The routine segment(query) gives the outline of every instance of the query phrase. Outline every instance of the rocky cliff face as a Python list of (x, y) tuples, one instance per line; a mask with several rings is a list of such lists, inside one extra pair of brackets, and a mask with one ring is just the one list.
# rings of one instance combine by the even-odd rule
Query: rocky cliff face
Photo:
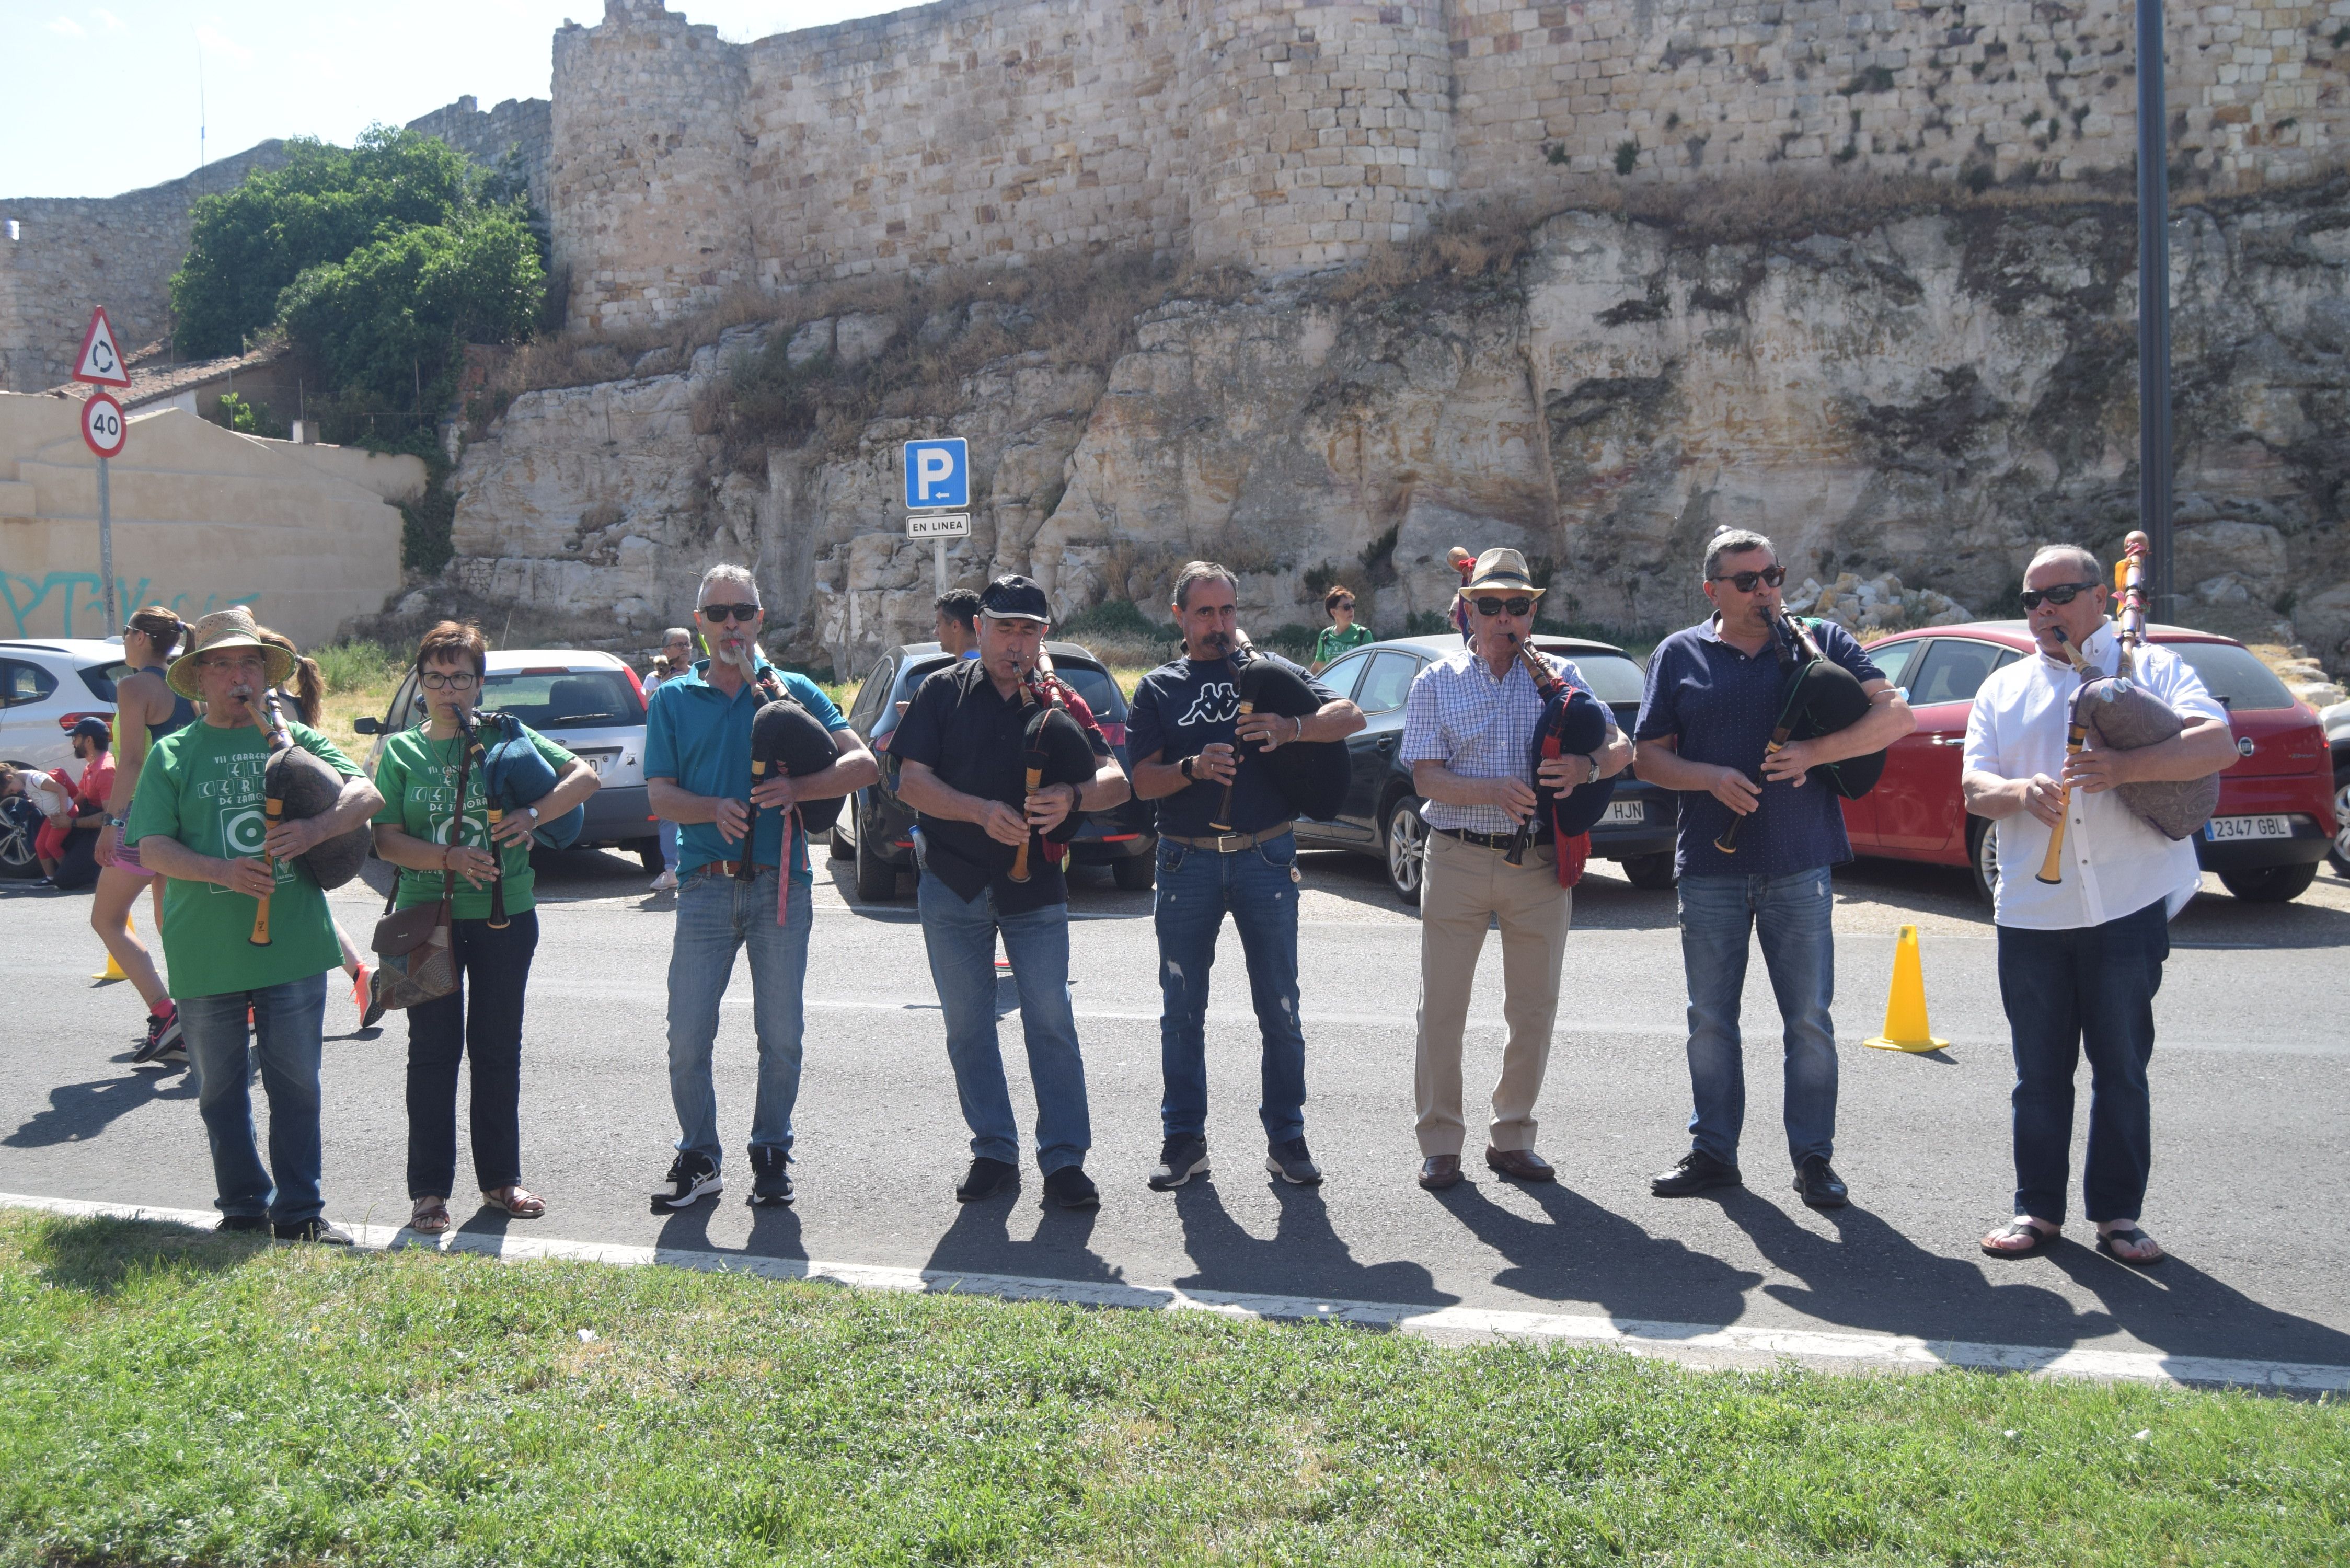
[[(2072, 538), (2110, 550), (2136, 522), (2133, 213), (2127, 205), (2057, 205), (1918, 212), (1805, 236), (1718, 240), (1590, 212), (1548, 219), (1507, 265), (1375, 289), (1359, 272), (1269, 285), (1232, 300), (1171, 299), (1139, 315), (1124, 347), (1095, 361), (1026, 341), (1020, 314), (969, 309), (779, 324), (827, 361), (912, 353), (984, 328), (1010, 349), (924, 398), (930, 411), (770, 446), (748, 462), (717, 436), (731, 352), (759, 335), (744, 327), (668, 373), (522, 396), (462, 461), (451, 588), (539, 614), (544, 634), (637, 649), (686, 613), (700, 568), (722, 556), (751, 560), (771, 596), (771, 625), (800, 656), (858, 665), (888, 642), (927, 634), (931, 548), (903, 540), (896, 443), (913, 435), (963, 434), (972, 442), (975, 529), (949, 557), (956, 582), (1026, 570), (1070, 613), (1109, 598), (1160, 604), (1173, 566), (1201, 554), (1238, 566), (1251, 626), (1309, 619), (1332, 576), (1357, 587), (1383, 631), (1449, 599), (1448, 545), (1514, 545), (1553, 573), (1553, 614), (1621, 628), (1661, 628), (1696, 618), (1700, 545), (1724, 524), (1771, 534), (1795, 578), (1890, 573), (1988, 614), (2010, 604), (2022, 565), (2040, 542)], [(2332, 668), (2350, 661), (2350, 556), (2338, 524), (2350, 462), (2350, 186), (2183, 211), (2173, 230), (2181, 618), (2241, 635), (2304, 642)]]

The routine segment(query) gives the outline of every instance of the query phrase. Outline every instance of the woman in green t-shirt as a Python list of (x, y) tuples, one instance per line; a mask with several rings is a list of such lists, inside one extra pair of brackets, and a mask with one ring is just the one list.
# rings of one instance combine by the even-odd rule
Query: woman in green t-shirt
[(1317, 636), (1311, 669), (1315, 674), (1347, 651), (1377, 640), (1369, 628), (1354, 624), (1355, 598), (1352, 590), (1342, 585), (1334, 585), (1325, 597), (1325, 609), (1334, 624), (1322, 629)]
[[(493, 835), (480, 760), (463, 767), (466, 741), (458, 721), (477, 703), (485, 670), (486, 646), (477, 627), (444, 620), (421, 639), (416, 660), (428, 718), (386, 742), (375, 778), (385, 805), (373, 819), (376, 853), (400, 868), (396, 905), (404, 909), (452, 896), (452, 941), (461, 982), (449, 995), (411, 1008), (406, 1099), (410, 1121), (407, 1166), (412, 1231), (432, 1235), (448, 1230), (455, 1165), (455, 1099), (460, 1059), (471, 1056), (471, 1131), (477, 1182), (484, 1204), (515, 1218), (534, 1219), (545, 1213), (545, 1201), (519, 1184), (519, 1069), (525, 992), (538, 936), (529, 847), (536, 823), (558, 817), (595, 792), (599, 781), (592, 769), (562, 747), (517, 724), (522, 733), (558, 774), (555, 788), (531, 810), (507, 812)], [(492, 926), (491, 883), (502, 877), (505, 926)], [(456, 796), (459, 777), (466, 780), (462, 813)]]

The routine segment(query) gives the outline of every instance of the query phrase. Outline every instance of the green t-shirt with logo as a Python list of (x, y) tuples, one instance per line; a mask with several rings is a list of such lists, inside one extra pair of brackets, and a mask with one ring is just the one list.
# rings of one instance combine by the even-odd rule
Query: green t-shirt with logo
[[(245, 992), (305, 979), (340, 966), (341, 955), (325, 895), (296, 861), (277, 863), (270, 909), (270, 945), (254, 946), (250, 939), (257, 900), (212, 882), (167, 878), (161, 936), (172, 997), (182, 999)], [(142, 767), (124, 836), (133, 846), (149, 836), (169, 836), (194, 853), (224, 859), (259, 858), (267, 831), (263, 774), (269, 752), (265, 735), (248, 724), (224, 728), (198, 721), (154, 742)], [(286, 726), (294, 743), (314, 753), (347, 778), (360, 776), (360, 770), (321, 733), (296, 722)]]
[[(374, 782), (386, 803), (372, 820), (438, 846), (449, 843), (463, 737), (433, 742), (421, 723), (388, 740), (377, 766)], [(535, 879), (526, 844), (504, 846), (499, 852), (504, 873), (504, 906), (509, 917), (535, 908)], [(486, 847), (490, 842), (483, 771), (478, 757), (469, 771), (462, 846)], [(443, 873), (402, 868), (395, 898), (399, 909), (437, 902), (442, 894)], [(486, 920), (493, 912), (488, 881), (476, 889), (461, 876), (453, 878), (452, 919)], [(517, 722), (516, 725), (533, 747), (558, 774), (577, 759), (567, 750)]]
[(1317, 635), (1314, 660), (1317, 667), (1329, 663), (1344, 653), (1378, 640), (1369, 628), (1358, 622), (1343, 628), (1333, 625), (1323, 628)]

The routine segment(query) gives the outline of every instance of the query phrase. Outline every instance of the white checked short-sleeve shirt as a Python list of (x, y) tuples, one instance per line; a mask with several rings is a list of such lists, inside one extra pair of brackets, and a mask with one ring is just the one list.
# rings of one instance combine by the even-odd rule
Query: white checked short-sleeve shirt
[[(1999, 926), (2032, 929), (2078, 929), (2126, 917), (2161, 898), (2174, 919), (2199, 886), (2199, 867), (2193, 840), (2173, 841), (2130, 811), (2115, 790), (2093, 794), (2075, 790), (2069, 801), (2061, 882), (2052, 887), (2036, 879), (2052, 831), (2026, 811), (1994, 822), (2000, 873), (1995, 892), (1995, 921)], [(2069, 729), (2069, 702), (2082, 682), (2069, 668), (2037, 653), (1996, 670), (1980, 687), (1970, 710), (1961, 767), (2014, 780), (2040, 774), (2061, 779)], [(2200, 716), (2227, 722), (2227, 713), (2185, 661), (2159, 645), (2143, 645), (2137, 653), (2133, 678), (2190, 722)], [(2093, 634), (2082, 650), (2092, 669), (2109, 675), (2118, 667), (2119, 645), (2110, 624)]]
[[(1533, 784), (1529, 763), (1533, 739), (1545, 700), (1521, 662), (1513, 662), (1499, 681), (1471, 647), (1465, 647), (1424, 669), (1415, 679), (1407, 699), (1400, 759), (1407, 767), (1420, 761), (1438, 761), (1457, 775), (1469, 778), (1518, 777)], [(1490, 834), (1509, 834), (1516, 826), (1499, 807), (1430, 802), (1421, 806), (1423, 818), (1434, 828)], [(1550, 670), (1587, 692), (1590, 687), (1574, 662), (1538, 653)]]

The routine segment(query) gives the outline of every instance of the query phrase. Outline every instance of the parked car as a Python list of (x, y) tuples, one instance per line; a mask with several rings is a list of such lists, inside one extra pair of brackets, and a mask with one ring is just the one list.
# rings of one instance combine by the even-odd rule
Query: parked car
[[(2186, 660), (2229, 712), (2241, 760), (2221, 775), (2220, 801), (2210, 824), (2194, 838), (2199, 864), (2240, 898), (2265, 902), (2291, 900), (2308, 887), (2339, 832), (2337, 769), (2314, 711), (2293, 698), (2274, 673), (2240, 642), (2210, 633), (2157, 624), (2148, 637)], [(1857, 855), (1973, 867), (1979, 891), (1988, 899), (1997, 878), (1996, 839), (1988, 822), (1965, 813), (1960, 788), (1960, 758), (1971, 701), (1987, 676), (2019, 659), (2037, 656), (2025, 622), (2012, 620), (1963, 624), (1900, 634), (1870, 644), (1867, 652), (1893, 684), (1905, 688), (1918, 726), (1889, 750), (1883, 779), (1866, 798), (1842, 802), (1849, 837)]]
[(2335, 820), (2335, 832), (2329, 856), (2337, 872), (2350, 877), (2350, 701), (2330, 705), (2320, 712), (2330, 751), (2334, 792), (2333, 803)]
[[(656, 820), (650, 811), (643, 773), (646, 700), (639, 680), (629, 665), (609, 653), (571, 649), (517, 649), (489, 652), (480, 707), (512, 715), (594, 767), (602, 784), (587, 801), (582, 831), (573, 848), (616, 848), (638, 854), (648, 871), (659, 868), (661, 859)], [(361, 716), (353, 722), (357, 733), (376, 737), (364, 763), (372, 774), (388, 738), (422, 721), (425, 711), (412, 668), (398, 686), (382, 720)]]
[[(912, 832), (917, 815), (897, 794), (898, 766), (888, 743), (915, 691), (930, 675), (955, 662), (935, 640), (894, 647), (884, 652), (860, 685), (847, 719), (872, 750), (881, 768), (881, 780), (852, 795), (831, 834), (830, 849), (835, 860), (854, 860), (858, 897), (872, 902), (895, 898), (898, 871), (915, 869)], [(1107, 865), (1118, 888), (1137, 891), (1152, 887), (1155, 875), (1155, 811), (1148, 803), (1131, 799), (1109, 811), (1088, 814), (1071, 843), (1073, 866)], [(1049, 640), (1044, 645), (1057, 672), (1087, 702), (1122, 766), (1128, 764), (1126, 734), (1129, 709), (1124, 694), (1101, 661), (1079, 644)]]
[[(116, 706), (115, 681), (128, 671), (119, 639), (50, 639), (0, 640), (0, 759), (43, 773), (61, 769), (77, 777), (81, 765), (74, 761), (69, 731), (81, 718), (94, 716), (111, 722)], [(39, 874), (32, 840), (39, 819), (27, 802), (17, 810), (0, 812), (0, 877), (26, 877)]]
[[(1388, 639), (1357, 649), (1333, 662), (1319, 678), (1338, 695), (1354, 701), (1366, 715), (1365, 728), (1347, 739), (1354, 772), (1347, 801), (1335, 820), (1300, 820), (1296, 834), (1301, 847), (1350, 849), (1382, 858), (1393, 890), (1406, 904), (1418, 905), (1423, 883), (1427, 831), (1408, 766), (1399, 760), (1405, 701), (1412, 681), (1429, 664), (1461, 649), (1457, 633)], [(1628, 770), (1620, 775), (1606, 817), (1591, 830), (1592, 857), (1617, 861), (1636, 887), (1654, 889), (1672, 887), (1678, 805), (1670, 794), (1633, 777)], [(1537, 650), (1574, 661), (1627, 736), (1635, 724), (1646, 679), (1642, 665), (1613, 644), (1537, 634)]]

